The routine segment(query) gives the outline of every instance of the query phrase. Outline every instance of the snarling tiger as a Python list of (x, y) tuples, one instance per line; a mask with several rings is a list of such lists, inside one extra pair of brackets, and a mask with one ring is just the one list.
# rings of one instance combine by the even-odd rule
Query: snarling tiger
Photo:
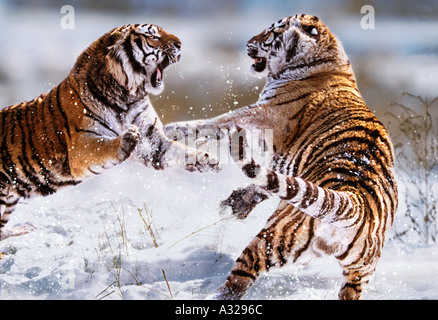
[(181, 42), (177, 37), (152, 24), (132, 24), (113, 29), (91, 44), (78, 58), (67, 78), (49, 92), (31, 101), (8, 107), (0, 111), (0, 240), (17, 234), (13, 229), (6, 232), (3, 228), (20, 199), (35, 196), (52, 194), (62, 187), (76, 185), (89, 176), (95, 175), (124, 161), (129, 157), (155, 169), (163, 169), (171, 167), (181, 167), (191, 171), (220, 170), (220, 165), (215, 158), (167, 139), (162, 130), (162, 124), (151, 104), (148, 93), (157, 94), (163, 90), (163, 70), (180, 59)]
[(257, 103), (212, 119), (186, 123), (170, 124), (163, 129), (171, 136), (177, 133), (184, 136), (197, 135), (199, 139), (220, 137), (225, 130), (231, 136), (240, 130), (251, 131), (272, 130), (272, 156), (268, 165), (262, 166), (238, 147), (232, 156), (252, 182), (250, 186), (236, 190), (222, 204), (240, 218), (245, 218), (258, 203), (270, 197), (278, 197), (280, 203), (266, 225), (243, 251), (235, 263), (227, 279), (212, 297), (218, 299), (240, 299), (262, 273), (290, 262), (305, 262), (322, 255), (332, 255), (337, 259), (343, 270), (344, 281), (339, 292), (339, 299), (360, 299), (363, 287), (374, 272), (383, 247), (386, 232), (392, 224), (397, 206), (397, 186), (394, 177), (394, 160), (391, 140), (385, 128), (366, 105), (358, 90), (351, 65), (339, 41), (317, 17), (306, 15), (297, 15), (277, 21), (247, 42), (247, 52), (254, 62), (250, 68), (257, 76), (266, 76), (267, 82)]

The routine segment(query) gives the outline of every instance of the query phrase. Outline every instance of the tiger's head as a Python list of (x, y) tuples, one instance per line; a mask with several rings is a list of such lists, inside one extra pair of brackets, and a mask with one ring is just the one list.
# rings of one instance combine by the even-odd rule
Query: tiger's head
[(257, 76), (262, 76), (275, 79), (284, 78), (300, 79), (317, 70), (330, 70), (336, 67), (343, 65), (349, 66), (349, 61), (340, 43), (323, 22), (314, 16), (302, 14), (289, 17), (280, 20), (272, 24), (271, 26), (252, 38), (247, 43), (247, 54), (254, 60), (250, 70)]
[(163, 75), (164, 69), (173, 63), (179, 61), (180, 57), (181, 41), (175, 36), (168, 33), (158, 26), (150, 24), (130, 24), (113, 29), (94, 42), (79, 57), (73, 70), (77, 74), (96, 78), (104, 87), (108, 85), (121, 87), (124, 93), (139, 96), (149, 93), (158, 94), (163, 91)]
[(163, 72), (166, 67), (180, 60), (181, 41), (175, 36), (168, 33), (158, 26), (150, 24), (133, 24), (120, 27), (113, 30), (108, 33), (106, 39), (106, 46), (108, 50), (106, 57), (109, 68), (115, 78), (129, 90), (135, 90), (139, 87), (145, 88), (147, 92), (154, 94), (158, 94), (162, 92), (163, 88)]

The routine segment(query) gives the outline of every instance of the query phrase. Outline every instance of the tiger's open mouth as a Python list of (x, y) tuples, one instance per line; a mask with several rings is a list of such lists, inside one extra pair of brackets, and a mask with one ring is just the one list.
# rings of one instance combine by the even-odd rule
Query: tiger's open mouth
[(257, 72), (262, 72), (265, 70), (267, 62), (267, 59), (262, 57), (257, 57), (252, 59), (254, 63), (252, 65), (253, 69)]
[(162, 61), (157, 67), (156, 71), (152, 74), (151, 79), (151, 85), (155, 88), (156, 88), (160, 87), (163, 81), (163, 72), (166, 67), (170, 65), (170, 63), (169, 59), (167, 55), (166, 54), (164, 58)]
[(156, 70), (155, 71), (151, 76), (151, 84), (154, 88), (158, 88), (161, 87), (163, 80), (163, 73), (164, 69), (168, 67), (170, 65), (179, 61), (180, 57), (180, 55), (178, 55), (172, 58), (172, 61), (167, 54), (165, 54), (163, 60), (158, 65)]

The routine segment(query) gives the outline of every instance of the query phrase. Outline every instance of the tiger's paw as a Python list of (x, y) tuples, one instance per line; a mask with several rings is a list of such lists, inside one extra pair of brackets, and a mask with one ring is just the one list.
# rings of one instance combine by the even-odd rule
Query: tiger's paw
[(140, 140), (140, 134), (138, 128), (135, 126), (130, 126), (121, 136), (121, 140), (119, 152), (119, 159), (122, 161), (126, 160), (131, 154), (134, 150)]
[(218, 159), (210, 154), (202, 152), (198, 152), (197, 154), (192, 157), (196, 157), (196, 161), (188, 161), (185, 165), (185, 169), (191, 172), (197, 171), (202, 172), (217, 172), (221, 171), (222, 167)]
[(253, 190), (253, 186), (246, 188), (239, 188), (233, 191), (229, 197), (225, 200), (221, 201), (220, 206), (220, 214), (230, 214), (241, 220), (246, 219), (250, 212), (254, 209), (256, 205), (268, 198), (265, 194)]

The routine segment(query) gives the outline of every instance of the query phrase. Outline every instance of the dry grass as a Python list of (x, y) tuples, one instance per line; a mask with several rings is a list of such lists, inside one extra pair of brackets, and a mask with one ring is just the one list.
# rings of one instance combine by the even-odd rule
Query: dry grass
[(404, 237), (412, 231), (419, 236), (423, 243), (437, 243), (438, 230), (437, 225), (437, 216), (438, 212), (435, 185), (438, 180), (438, 103), (438, 97), (432, 100), (407, 93), (403, 94), (412, 100), (411, 105), (392, 103), (392, 111), (387, 113), (393, 121), (390, 125), (397, 125), (398, 133), (393, 138), (396, 157), (396, 163), (399, 174), (399, 194), (404, 196), (404, 200), (406, 207), (405, 215), (410, 223), (404, 229), (396, 231), (396, 237), (403, 241)]
[[(106, 221), (102, 220), (103, 226), (103, 230), (99, 247), (96, 251), (98, 256), (102, 262), (113, 281), (105, 288), (94, 297), (100, 300), (108, 297), (117, 292), (121, 299), (125, 299), (124, 286), (133, 284), (140, 286), (156, 293), (168, 299), (173, 299), (173, 295), (166, 277), (164, 269), (160, 270), (167, 287), (168, 293), (162, 292), (143, 284), (143, 280), (139, 279), (138, 262), (136, 262), (134, 268), (132, 266), (132, 259), (129, 254), (132, 248), (127, 231), (126, 220), (126, 212), (123, 206), (118, 210), (112, 203), (112, 214), (115, 215), (115, 223), (108, 224)], [(150, 237), (155, 248), (159, 248), (159, 236), (153, 217), (152, 211), (144, 203), (143, 208), (135, 208), (144, 226), (145, 231)], [(113, 230), (108, 230), (109, 225), (113, 226)]]

